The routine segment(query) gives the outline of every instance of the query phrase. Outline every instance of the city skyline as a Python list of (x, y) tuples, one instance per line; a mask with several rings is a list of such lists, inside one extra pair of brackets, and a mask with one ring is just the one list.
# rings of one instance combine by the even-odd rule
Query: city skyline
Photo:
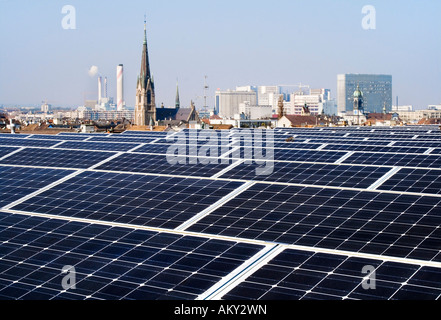
[(224, 90), (243, 85), (270, 85), (306, 83), (313, 87), (330, 88), (334, 99), (337, 94), (337, 75), (345, 73), (364, 73), (391, 74), (394, 79), (393, 97), (399, 96), (400, 103), (421, 108), (441, 102), (441, 65), (436, 56), (441, 46), (437, 40), (441, 34), (441, 24), (437, 17), (441, 4), (430, 1), (410, 1), (390, 2), (370, 1), (376, 10), (376, 30), (362, 29), (362, 7), (368, 4), (364, 1), (276, 1), (269, 7), (262, 1), (243, 1), (237, 3), (230, 1), (191, 1), (184, 3), (177, 1), (152, 2), (136, 1), (125, 2), (119, 1), (74, 1), (70, 3), (76, 10), (76, 30), (66, 30), (62, 28), (64, 1), (2, 1), (0, 3), (0, 28), (9, 31), (0, 33), (0, 40), (4, 48), (0, 53), (0, 104), (37, 104), (45, 100), (54, 105), (77, 106), (84, 104), (84, 100), (96, 98), (96, 78), (87, 74), (91, 66), (98, 66), (98, 74), (109, 79), (109, 95), (116, 99), (116, 66), (123, 63), (125, 71), (124, 97), (128, 106), (134, 107), (138, 72), (143, 38), (144, 11), (147, 15), (147, 32), (152, 72), (156, 83), (157, 105), (173, 106), (176, 94), (176, 78), (179, 82), (181, 103), (187, 107), (192, 99), (198, 107), (203, 107), (204, 76), (208, 75), (209, 93), (208, 106), (214, 106), (214, 93), (218, 88)]

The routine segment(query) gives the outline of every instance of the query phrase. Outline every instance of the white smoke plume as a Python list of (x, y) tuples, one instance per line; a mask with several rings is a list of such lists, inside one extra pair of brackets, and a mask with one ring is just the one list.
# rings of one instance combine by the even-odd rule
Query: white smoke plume
[(98, 74), (98, 68), (97, 66), (93, 66), (89, 69), (88, 73), (90, 77), (93, 77)]

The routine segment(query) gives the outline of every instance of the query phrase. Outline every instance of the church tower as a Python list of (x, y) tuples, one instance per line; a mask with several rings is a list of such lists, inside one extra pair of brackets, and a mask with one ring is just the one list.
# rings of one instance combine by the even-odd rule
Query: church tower
[(155, 93), (153, 77), (151, 75), (149, 61), (147, 42), (146, 21), (144, 21), (144, 39), (142, 57), (141, 67), (141, 71), (137, 81), (136, 101), (135, 110), (135, 117), (134, 121), (136, 125), (141, 126), (148, 126), (156, 121), (156, 114)]
[(357, 88), (353, 95), (354, 99), (354, 104), (353, 113), (356, 117), (357, 115), (357, 125), (360, 125), (360, 114), (361, 116), (364, 112), (363, 104), (364, 102), (363, 94), (361, 90), (360, 89), (359, 85), (357, 85)]
[(361, 92), (359, 85), (357, 85), (357, 88), (353, 95), (354, 97), (354, 109), (353, 107), (354, 113), (363, 113), (363, 102), (364, 102), (362, 90)]

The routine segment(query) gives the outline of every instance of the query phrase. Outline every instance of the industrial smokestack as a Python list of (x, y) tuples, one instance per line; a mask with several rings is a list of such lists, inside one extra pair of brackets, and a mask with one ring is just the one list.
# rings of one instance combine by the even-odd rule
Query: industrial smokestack
[(124, 95), (123, 88), (124, 90), (123, 83), (123, 65), (121, 64), (117, 66), (117, 111), (122, 111), (124, 107)]
[(102, 94), (102, 77), (98, 77), (98, 104), (101, 104)]
[(105, 98), (108, 98), (108, 81), (106, 76), (104, 80), (105, 90)]

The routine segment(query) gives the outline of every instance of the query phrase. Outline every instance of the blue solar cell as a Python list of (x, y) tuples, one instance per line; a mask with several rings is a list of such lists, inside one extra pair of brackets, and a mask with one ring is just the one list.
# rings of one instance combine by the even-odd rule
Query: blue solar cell
[(398, 154), (389, 154), (367, 153), (356, 153), (347, 159), (342, 163), (355, 164), (377, 165), (392, 166), (410, 167), (429, 168), (441, 168), (441, 156), (432, 155), (420, 155)]
[(255, 170), (263, 165), (255, 164), (241, 164), (231, 169), (222, 175), (222, 178), (233, 179), (279, 182), (312, 185), (334, 186), (360, 188), (368, 188), (391, 169), (383, 168), (356, 166), (314, 164), (275, 162), (267, 162), (264, 166), (272, 168), (271, 173), (267, 175), (258, 175), (259, 171)]
[(87, 136), (80, 135), (70, 136), (50, 135), (38, 134), (34, 134), (30, 136), (30, 139), (50, 140), (57, 140), (61, 141), (65, 140), (82, 141), (88, 138)]
[(74, 150), (39, 149), (28, 148), (16, 153), (12, 156), (4, 159), (0, 161), (1, 164), (14, 165), (47, 167), (86, 169), (107, 159), (116, 153), (108, 152), (78, 151)]
[(129, 154), (123, 154), (115, 159), (98, 167), (97, 169), (102, 170), (125, 172), (131, 172), (187, 176), (191, 176), (210, 177), (221, 171), (229, 166), (230, 162), (227, 159), (224, 164), (219, 158), (201, 158), (179, 157), (174, 158), (172, 163), (165, 155)]
[(113, 135), (115, 136), (103, 137), (92, 137), (88, 139), (88, 141), (95, 142), (111, 142), (130, 143), (149, 143), (155, 140), (155, 138), (134, 137), (121, 136), (117, 136)]
[(15, 146), (20, 147), (24, 146), (29, 147), (50, 147), (60, 142), (56, 141), (41, 140), (35, 139), (28, 139), (6, 138), (0, 137), (0, 145), (5, 146)]
[(140, 145), (141, 144), (127, 143), (123, 143), (101, 142), (103, 143), (97, 142), (87, 142), (67, 141), (69, 142), (64, 142), (56, 147), (58, 149), (65, 149), (88, 150), (111, 151), (128, 151)]
[[(407, 246), (399, 241), (417, 221), (425, 217), (436, 217), (440, 212), (438, 205), (440, 198), (434, 198), (426, 204), (420, 204), (419, 200), (426, 197), (400, 195), (394, 201), (386, 201), (378, 192), (350, 192), (333, 189), (326, 190), (326, 196), (319, 194), (323, 189), (256, 184), (232, 200), (191, 226), (188, 230), (198, 232), (249, 238), (314, 247), (320, 247), (324, 245), (328, 248), (370, 253), (371, 245), (386, 245), (384, 249), (388, 254), (403, 257), (418, 253), (417, 249), (425, 250), (426, 258), (431, 253), (429, 260), (434, 258), (441, 248), (431, 228), (420, 228), (417, 232), (422, 241), (415, 247)], [(372, 230), (371, 222), (381, 222), (382, 230)], [(330, 218), (339, 219), (330, 224), (328, 222)]]
[[(239, 182), (171, 178), (148, 176), (134, 176), (125, 174), (86, 172), (59, 185), (55, 189), (49, 190), (14, 207), (15, 210), (44, 213), (56, 215), (77, 217), (114, 222), (169, 228), (175, 228), (243, 184)], [(124, 196), (112, 196), (116, 191)], [(107, 181), (118, 181), (116, 185)]]
[[(0, 225), (4, 226), (8, 225), (8, 229), (0, 230), (0, 238), (6, 230), (15, 234), (9, 234), (8, 245), (15, 248), (2, 254), (0, 262), (0, 298), (5, 299), (30, 299), (37, 297), (44, 299), (65, 298), (62, 285), (63, 275), (61, 271), (63, 265), (68, 264), (75, 267), (76, 288), (67, 290), (71, 298), (78, 299), (92, 298), (113, 300), (138, 298), (143, 299), (154, 299), (175, 298), (194, 299), (231, 272), (247, 259), (230, 252), (248, 252), (254, 256), (263, 246), (239, 244), (234, 242), (192, 237), (188, 239), (184, 236), (163, 234), (147, 231), (126, 229), (125, 237), (120, 238), (123, 228), (118, 228), (115, 237), (110, 237), (114, 228), (105, 226), (95, 226), (64, 221), (50, 233), (58, 238), (49, 243), (44, 240), (48, 233), (34, 225), (35, 219), (20, 215), (21, 221), (15, 224), (7, 223), (10, 219), (1, 219)], [(31, 239), (26, 243), (18, 243), (14, 240), (22, 233), (23, 228), (30, 229), (40, 235)], [(143, 243), (131, 244), (123, 240), (133, 232), (145, 235)], [(214, 246), (219, 249), (215, 252), (193, 253), (201, 246)], [(198, 265), (190, 264), (193, 273), (178, 267), (186, 261), (198, 261)], [(18, 250), (32, 250), (34, 254), (13, 256)], [(153, 238), (157, 239), (156, 243), (169, 243), (156, 248), (149, 242)], [(75, 241), (59, 243), (67, 238)], [(9, 217), (7, 213), (0, 213), (1, 217)], [(173, 242), (179, 242), (179, 246), (173, 246)], [(131, 254), (133, 250), (137, 250), (138, 254)], [(89, 249), (82, 252), (87, 244)], [(82, 229), (77, 230), (80, 225)]]
[(39, 189), (48, 185), (57, 180), (69, 175), (73, 171), (61, 170), (26, 168), (20, 167), (0, 166), (0, 174), (2, 177), (2, 183), (0, 187), (0, 206), (4, 206), (13, 202)]
[[(409, 299), (416, 297), (422, 297), (436, 299), (441, 293), (441, 289), (439, 285), (439, 269), (422, 268), (418, 273), (414, 273), (421, 267), (411, 264), (386, 262), (379, 260), (360, 258), (355, 258), (341, 255), (318, 253), (286, 249), (222, 297), (223, 300), (263, 300), (267, 299), (278, 300), (341, 299), (345, 298), (352, 299), (378, 300)], [(422, 290), (417, 290), (416, 283), (422, 288), (427, 288), (428, 292), (424, 294)], [(436, 272), (436, 276), (432, 276), (430, 271)], [(428, 281), (420, 281), (421, 277)], [(369, 286), (374, 285), (375, 289)]]

